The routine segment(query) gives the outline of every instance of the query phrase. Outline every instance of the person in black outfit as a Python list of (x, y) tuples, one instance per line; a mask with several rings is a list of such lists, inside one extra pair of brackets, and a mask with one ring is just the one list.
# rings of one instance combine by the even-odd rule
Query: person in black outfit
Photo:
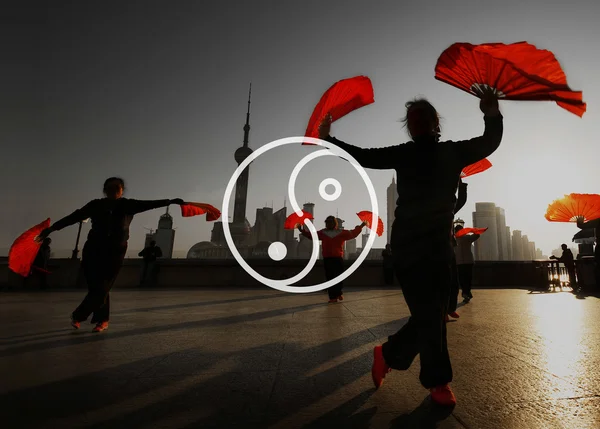
[(577, 226), (581, 229), (588, 229), (593, 228), (596, 230), (594, 231), (596, 240), (594, 251), (595, 273), (595, 277), (596, 289), (600, 288), (600, 218), (592, 220), (585, 222), (584, 218), (585, 217), (581, 216), (577, 218)]
[(134, 215), (139, 213), (173, 204), (185, 204), (181, 199), (145, 201), (123, 198), (124, 182), (121, 178), (111, 177), (105, 181), (104, 188), (105, 198), (92, 200), (88, 204), (50, 226), (41, 233), (38, 239), (42, 240), (52, 233), (91, 217), (92, 226), (82, 252), (82, 267), (88, 287), (88, 293), (82, 302), (72, 314), (71, 323), (74, 328), (79, 329), (80, 323), (86, 320), (93, 313), (91, 322), (96, 324), (93, 332), (100, 332), (108, 328), (110, 305), (110, 298), (109, 293), (121, 268), (127, 250), (129, 235), (129, 228)]
[(558, 258), (554, 255), (550, 256), (550, 259), (555, 259), (564, 264), (568, 274), (569, 280), (569, 285), (576, 294), (577, 290), (577, 283), (576, 278), (574, 256), (572, 252), (565, 243), (561, 245), (562, 252), (562, 256)]
[(328, 115), (320, 124), (320, 138), (334, 144), (348, 153), (365, 168), (380, 169), (395, 169), (397, 176), (398, 201), (391, 236), (391, 243), (396, 274), (411, 314), (409, 321), (383, 345), (375, 347), (372, 375), (375, 386), (379, 388), (390, 369), (407, 370), (419, 353), (421, 365), (420, 380), (425, 388), (430, 389), (433, 402), (445, 405), (455, 405), (456, 399), (448, 384), (452, 381), (452, 369), (447, 347), (445, 318), (448, 307), (453, 260), (452, 230), (456, 201), (456, 193), (462, 169), (490, 155), (499, 147), (503, 132), (503, 119), (498, 107), (498, 100), (491, 89), (480, 93), (480, 109), (484, 114), (485, 130), (482, 136), (468, 140), (439, 142), (439, 117), (434, 107), (424, 99), (408, 102), (406, 121), (412, 142), (382, 148), (364, 149), (343, 142), (329, 135), (332, 117)]
[(394, 267), (393, 262), (393, 258), (390, 244), (386, 244), (385, 248), (382, 252), (383, 264), (384, 280), (386, 285), (393, 285)]
[[(446, 321), (449, 321), (449, 316), (456, 319), (461, 316), (456, 312), (458, 305), (458, 298), (460, 286), (458, 271), (455, 253), (453, 253), (451, 264), (452, 275), (451, 282), (450, 295), (448, 309), (448, 313), (446, 316)], [(460, 179), (459, 182), (458, 195), (454, 211), (455, 215), (466, 204), (467, 198), (467, 184)], [(452, 241), (453, 247), (457, 247), (457, 242), (453, 232), (452, 234)]]
[(162, 252), (161, 248), (156, 245), (156, 241), (152, 240), (149, 244), (149, 246), (142, 250), (138, 255), (143, 258), (143, 266), (142, 273), (140, 281), (140, 286), (152, 285), (152, 287), (155, 283), (156, 272), (155, 271), (155, 265), (157, 258), (162, 257)]

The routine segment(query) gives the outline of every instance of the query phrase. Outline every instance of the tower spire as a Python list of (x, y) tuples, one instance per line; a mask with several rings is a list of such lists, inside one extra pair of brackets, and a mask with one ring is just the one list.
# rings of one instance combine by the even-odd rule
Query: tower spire
[(244, 138), (243, 145), (244, 147), (248, 147), (248, 140), (250, 127), (249, 122), (250, 114), (251, 94), (251, 82), (250, 84), (249, 91), (248, 106), (246, 119), (246, 123), (244, 127)]

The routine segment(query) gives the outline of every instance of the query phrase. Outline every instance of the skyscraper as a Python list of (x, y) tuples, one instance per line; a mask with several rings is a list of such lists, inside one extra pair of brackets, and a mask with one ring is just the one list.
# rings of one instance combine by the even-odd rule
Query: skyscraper
[(498, 260), (498, 231), (496, 215), (496, 207), (494, 203), (478, 203), (476, 205), (476, 210), (473, 214), (473, 226), (477, 228), (488, 228), (486, 232), (475, 242), (475, 260)]
[(511, 235), (511, 231), (509, 226), (506, 226), (506, 230), (505, 235), (506, 239), (508, 256), (507, 260), (514, 260), (512, 242)]
[(506, 235), (506, 226), (505, 213), (504, 209), (500, 207), (496, 207), (496, 226), (497, 230), (498, 250), (498, 260), (508, 260), (508, 245)]
[(514, 230), (512, 234), (512, 256), (513, 260), (518, 260), (516, 261), (524, 260), (523, 249), (523, 241), (522, 232), (519, 230)]
[(529, 261), (533, 259), (530, 254), (530, 250), (528, 236), (523, 234), (521, 243), (522, 243), (523, 260)]
[(391, 241), (391, 234), (392, 226), (395, 216), (394, 212), (396, 207), (397, 200), (399, 196), (397, 190), (397, 185), (393, 176), (392, 181), (387, 190), (387, 223), (386, 227), (387, 231), (387, 243), (389, 244)]

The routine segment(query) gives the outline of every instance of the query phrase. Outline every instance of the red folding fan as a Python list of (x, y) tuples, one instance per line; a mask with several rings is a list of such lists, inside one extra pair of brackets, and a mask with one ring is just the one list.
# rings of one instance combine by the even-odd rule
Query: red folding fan
[[(337, 120), (357, 109), (365, 106), (374, 103), (374, 97), (373, 88), (370, 79), (365, 76), (358, 76), (338, 81), (325, 92), (314, 109), (307, 126), (305, 134), (308, 137), (319, 138), (318, 127), (327, 114), (331, 114), (333, 122)], [(314, 145), (304, 141), (303, 145)]]
[[(357, 214), (357, 215), (362, 222), (366, 222), (368, 227), (373, 230), (372, 224), (373, 226), (373, 213), (369, 211), (362, 211), (358, 213)], [(382, 221), (380, 217), (378, 217), (378, 223), (376, 227), (376, 233), (380, 238), (383, 234), (384, 230), (384, 226)]]
[(295, 212), (286, 218), (284, 225), (284, 229), (294, 229), (299, 225), (303, 225), (305, 219), (309, 219), (312, 220), (314, 216), (310, 213), (305, 211), (302, 211), (302, 215), (298, 216)]
[(215, 221), (219, 219), (221, 215), (221, 211), (209, 204), (203, 203), (198, 203), (188, 202), (188, 203), (181, 205), (181, 209), (182, 217), (190, 217), (205, 214), (207, 214), (206, 221)]
[(475, 234), (482, 234), (489, 228), (462, 228), (462, 229), (458, 231), (455, 235), (456, 238), (458, 238), (466, 235), (470, 233)]
[(484, 88), (492, 88), (499, 98), (510, 100), (525, 100), (554, 101), (561, 107), (581, 117), (586, 110), (586, 105), (582, 100), (582, 92), (572, 91), (566, 83), (566, 77), (559, 63), (550, 51), (541, 50), (525, 42), (506, 45), (499, 43), (476, 45), (465, 43), (455, 43), (443, 52), (439, 58), (435, 70), (435, 78), (471, 94), (479, 96), (480, 90)]
[(492, 166), (491, 162), (487, 158), (479, 161), (464, 168), (461, 173), (460, 177), (463, 178), (477, 174), (482, 172), (488, 169)]
[(554, 201), (548, 206), (545, 217), (548, 221), (555, 222), (576, 222), (576, 217), (583, 216), (585, 221), (593, 220), (600, 217), (600, 195), (596, 194), (582, 194), (572, 193)]
[(49, 218), (28, 230), (16, 239), (9, 251), (8, 260), (9, 269), (23, 277), (27, 277), (31, 273), (32, 265), (43, 242), (36, 241), (36, 239), (42, 231), (50, 226), (50, 220)]

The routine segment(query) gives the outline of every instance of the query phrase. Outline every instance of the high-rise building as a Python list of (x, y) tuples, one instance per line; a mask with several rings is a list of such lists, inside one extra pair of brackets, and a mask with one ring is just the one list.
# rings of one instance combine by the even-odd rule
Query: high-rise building
[(395, 210), (398, 197), (397, 185), (393, 176), (392, 181), (390, 185), (388, 186), (387, 191), (387, 243), (389, 244), (391, 241), (391, 233), (392, 227), (395, 217)]
[(524, 260), (523, 249), (523, 241), (522, 232), (519, 230), (514, 230), (512, 234), (512, 259), (518, 261)]
[(346, 241), (346, 246), (345, 259), (347, 259), (352, 255), (356, 254), (357, 250), (357, 245), (356, 238)]
[(487, 230), (475, 243), (475, 260), (498, 260), (498, 231), (496, 215), (496, 207), (494, 203), (478, 203), (476, 205), (476, 210), (473, 214), (473, 226), (477, 228), (487, 228)]
[(175, 231), (173, 228), (173, 219), (169, 212), (169, 207), (166, 208), (166, 213), (160, 216), (158, 223), (158, 227), (156, 231), (146, 234), (145, 247), (148, 247), (151, 241), (155, 241), (157, 246), (161, 249), (163, 258), (172, 259), (173, 254)]
[(507, 246), (507, 251), (508, 255), (507, 260), (514, 260), (513, 253), (512, 242), (511, 235), (511, 231), (509, 226), (506, 226), (506, 230), (505, 234)]
[(523, 234), (521, 243), (523, 251), (523, 260), (528, 261), (532, 260), (533, 259), (531, 255), (530, 254), (530, 250), (528, 236)]
[(537, 248), (536, 250), (536, 254), (535, 259), (543, 259), (543, 253), (541, 249)]
[(536, 251), (535, 242), (529, 242), (529, 255), (531, 260), (537, 259), (536, 258)]
[(496, 226), (497, 230), (498, 250), (498, 260), (508, 260), (508, 244), (506, 236), (506, 226), (505, 213), (504, 209), (500, 207), (496, 207)]
[[(313, 245), (311, 240), (301, 235), (300, 234), (298, 242), (296, 254), (298, 258), (306, 259), (310, 258), (312, 251), (312, 247)], [(309, 213), (314, 217), (314, 211), (315, 203), (304, 203), (303, 207), (303, 211)], [(319, 227), (314, 226), (319, 230)], [(313, 222), (314, 225), (314, 219)]]

